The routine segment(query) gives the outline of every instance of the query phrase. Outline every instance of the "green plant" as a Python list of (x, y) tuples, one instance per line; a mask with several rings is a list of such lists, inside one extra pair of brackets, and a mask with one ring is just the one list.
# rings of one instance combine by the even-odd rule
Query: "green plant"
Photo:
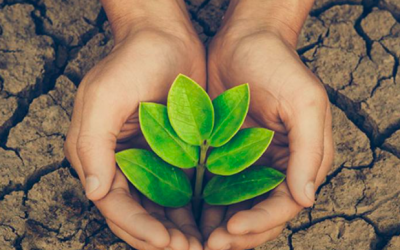
[[(244, 84), (226, 91), (212, 101), (207, 94), (199, 85), (189, 78), (180, 74), (173, 83), (168, 95), (167, 106), (154, 103), (141, 103), (139, 109), (139, 119), (142, 132), (146, 140), (154, 152), (140, 149), (130, 149), (116, 153), (116, 159), (119, 166), (129, 180), (137, 189), (151, 200), (166, 207), (178, 207), (186, 205), (192, 198), (195, 212), (199, 214), (202, 198), (209, 204), (218, 205), (228, 205), (256, 197), (273, 189), (284, 180), (285, 175), (275, 169), (260, 166), (254, 167), (249, 167), (257, 161), (266, 150), (272, 140), (274, 132), (264, 128), (248, 128), (240, 130), (248, 111), (250, 99), (249, 86)], [(193, 193), (190, 181), (182, 169), (197, 167)], [(203, 177), (206, 169), (216, 175), (207, 184), (203, 191)]]

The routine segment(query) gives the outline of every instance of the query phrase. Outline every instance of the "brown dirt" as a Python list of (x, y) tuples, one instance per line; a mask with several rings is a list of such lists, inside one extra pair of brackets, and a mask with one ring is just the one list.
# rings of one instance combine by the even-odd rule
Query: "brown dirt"
[[(109, 26), (97, 0), (46, 0), (36, 1), (0, 0), (0, 249), (130, 249), (127, 245), (112, 234), (97, 210), (85, 197), (79, 182), (64, 157), (62, 147), (70, 120), (76, 87), (86, 72), (111, 50), (113, 42)], [(400, 74), (399, 69), (400, 47), (400, 0), (317, 0), (300, 36), (298, 50), (303, 60), (323, 82), (329, 94), (333, 107), (333, 123), (336, 151), (334, 165), (326, 181), (319, 189), (315, 206), (300, 213), (298, 217), (289, 222), (283, 234), (279, 238), (258, 248), (263, 249), (299, 250), (304, 249), (400, 249)], [(187, 4), (193, 18), (193, 22), (203, 42), (207, 44), (216, 32), (229, 2), (225, 0), (189, 0)]]

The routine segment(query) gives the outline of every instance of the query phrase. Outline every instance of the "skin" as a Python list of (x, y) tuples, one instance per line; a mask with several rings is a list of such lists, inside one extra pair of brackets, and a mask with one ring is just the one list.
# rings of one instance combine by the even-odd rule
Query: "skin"
[[(257, 5), (255, 0), (232, 1), (221, 29), (209, 46), (208, 71), (209, 93), (212, 98), (226, 90), (244, 82), (249, 82), (251, 91), (251, 103), (245, 126), (254, 127), (266, 127), (275, 131), (275, 138), (260, 163), (286, 172), (288, 178), (267, 196), (259, 197), (253, 200), (227, 207), (218, 207), (206, 206), (202, 218), (201, 229), (207, 240), (205, 247), (212, 250), (232, 249), (247, 249), (255, 247), (278, 236), (284, 227), (285, 223), (297, 215), (303, 207), (313, 206), (315, 189), (324, 181), (333, 161), (333, 149), (331, 115), (328, 97), (321, 83), (302, 63), (295, 50), (298, 33), (312, 3), (307, 6), (302, 5), (303, 12), (299, 11), (291, 17), (289, 8), (297, 9), (296, 1), (286, 1), (287, 6), (276, 5), (273, 1)], [(313, 187), (311, 194), (307, 194), (307, 186), (310, 182)], [(285, 20), (299, 25), (289, 25), (279, 20)], [(279, 13), (283, 8), (286, 14)], [(269, 19), (262, 19), (265, 15)], [(299, 13), (304, 13), (302, 17)]]
[[(183, 0), (146, 0), (103, 0), (102, 3), (111, 25), (115, 40), (115, 46), (111, 53), (91, 70), (84, 78), (79, 87), (75, 102), (73, 115), (65, 146), (66, 156), (78, 174), (85, 189), (87, 197), (92, 200), (104, 216), (111, 230), (119, 237), (136, 249), (172, 249), (176, 250), (197, 249), (243, 249), (252, 248), (278, 236), (286, 223), (304, 207), (313, 206), (315, 189), (323, 182), (333, 159), (331, 117), (328, 98), (321, 84), (303, 64), (295, 52), (296, 41), (302, 25), (312, 5), (312, 1), (286, 0), (231, 0), (221, 29), (208, 48), (207, 74), (205, 51), (192, 26)], [(142, 196), (130, 186), (116, 166), (114, 155), (115, 151), (133, 147), (146, 147), (138, 123), (138, 104), (142, 101), (165, 103), (170, 85), (179, 73), (187, 75), (204, 87), (208, 81), (208, 93), (213, 98), (227, 89), (246, 82), (250, 82), (251, 102), (246, 126), (266, 127), (276, 131), (275, 139), (261, 162), (287, 172), (287, 180), (268, 195), (227, 207), (204, 206), (199, 228), (194, 221), (190, 206), (177, 209), (169, 209), (158, 206)]]
[[(86, 191), (87, 197), (92, 200), (106, 219), (109, 226), (114, 233), (136, 249), (157, 249), (170, 248), (175, 250), (202, 249), (202, 239), (191, 213), (191, 207), (175, 209), (165, 209), (140, 196), (137, 191), (129, 187), (126, 179), (116, 167), (114, 155), (116, 150), (134, 147), (144, 147), (138, 121), (138, 106), (141, 101), (148, 101), (166, 103), (167, 94), (171, 84), (178, 74), (182, 73), (191, 77), (204, 87), (206, 82), (205, 65), (205, 53), (203, 47), (191, 25), (186, 10), (182, 4), (170, 1), (163, 6), (155, 6), (138, 3), (144, 13), (149, 9), (153, 11), (144, 17), (142, 12), (137, 12), (135, 18), (114, 13), (113, 1), (105, 1), (104, 5), (112, 25), (116, 45), (110, 54), (93, 68), (84, 78), (78, 88), (71, 125), (69, 129), (65, 146), (66, 156), (78, 174)], [(126, 7), (134, 2), (126, 1)], [(171, 18), (170, 13), (176, 13)]]

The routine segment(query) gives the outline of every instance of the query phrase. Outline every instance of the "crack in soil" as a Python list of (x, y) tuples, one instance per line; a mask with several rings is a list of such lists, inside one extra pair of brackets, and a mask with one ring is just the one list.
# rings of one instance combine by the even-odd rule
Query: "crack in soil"
[[(39, 182), (40, 182), (41, 178), (46, 175), (56, 171), (62, 168), (68, 168), (67, 160), (65, 158), (61, 164), (51, 164), (47, 166), (45, 166), (39, 169), (36, 169), (34, 173), (28, 177), (24, 184), (12, 184), (9, 186), (4, 188), (2, 192), (0, 192), (0, 201), (4, 200), (5, 197), (13, 192), (18, 191), (22, 191), (26, 194), (31, 190), (33, 186)], [(19, 154), (18, 157), (20, 157)]]
[[(381, 146), (385, 140), (391, 136), (395, 132), (400, 129), (400, 121), (398, 124), (394, 124), (381, 133), (376, 132), (374, 127), (375, 122), (366, 114), (361, 114), (361, 103), (355, 103), (339, 92), (352, 84), (353, 78), (353, 74), (357, 68), (361, 61), (362, 57), (361, 57), (355, 69), (351, 72), (350, 76), (351, 78), (348, 84), (340, 89), (334, 89), (329, 86), (325, 85), (329, 94), (331, 103), (340, 108), (346, 115), (361, 131), (365, 133), (371, 142), (374, 148)], [(371, 52), (372, 42), (362, 29), (361, 22), (367, 15), (371, 13), (374, 7), (379, 7), (379, 1), (372, 1), (371, 3), (363, 2), (363, 13), (355, 20), (354, 28), (366, 44), (366, 51), (367, 55), (371, 60)], [(360, 4), (345, 2), (337, 3), (333, 2), (317, 10), (313, 11), (309, 14), (322, 22), (325, 27), (327, 25), (318, 17), (323, 13), (333, 7), (345, 5), (361, 6)], [(395, 79), (399, 65), (399, 60), (394, 53), (390, 51), (382, 44), (381, 44), (384, 49), (388, 53), (394, 58), (395, 62), (393, 69), (392, 77)], [(323, 37), (316, 43), (310, 49), (316, 46), (319, 48), (324, 47), (330, 48), (323, 44), (324, 38), (329, 37), (329, 26), (327, 31), (324, 37)], [(371, 92), (371, 98), (380, 85), (380, 82), (389, 78), (385, 77), (381, 77)], [(300, 56), (309, 50), (299, 52)], [(313, 53), (315, 54), (317, 50)]]
[[(7, 128), (0, 132), (0, 146), (6, 150), (10, 150), (14, 151), (21, 161), (25, 164), (17, 149), (8, 148), (5, 146), (10, 130), (22, 121), (28, 113), (29, 107), (33, 100), (40, 96), (45, 94), (54, 89), (56, 79), (63, 74), (67, 64), (71, 55), (71, 50), (79, 50), (86, 45), (89, 40), (99, 33), (105, 33), (103, 26), (107, 19), (102, 8), (95, 22), (85, 19), (86, 22), (94, 26), (97, 30), (96, 32), (90, 31), (82, 35), (83, 45), (69, 47), (65, 45), (53, 35), (46, 32), (43, 27), (43, 20), (51, 21), (46, 15), (46, 6), (38, 4), (34, 1), (28, 1), (35, 9), (32, 13), (32, 17), (35, 24), (37, 35), (44, 35), (50, 37), (53, 41), (53, 48), (55, 52), (55, 59), (51, 64), (56, 69), (47, 69), (39, 88), (32, 93), (26, 98), (19, 97), (18, 101), (20, 102), (16, 111), (11, 119), (11, 123)], [(342, 100), (347, 97), (340, 95), (337, 90), (327, 88), (332, 103), (340, 108), (346, 115), (360, 130), (366, 134), (371, 143), (371, 149), (373, 149), (373, 159), (371, 163), (365, 166), (347, 167), (344, 163), (336, 170), (328, 176), (326, 180), (317, 190), (317, 196), (323, 187), (328, 184), (344, 169), (354, 169), (373, 168), (376, 161), (375, 149), (380, 147), (385, 139), (389, 137), (396, 131), (400, 129), (400, 123), (396, 124), (386, 131), (380, 134), (376, 134), (365, 124), (369, 117), (359, 114), (359, 104), (354, 104), (350, 99), (345, 106)], [(364, 184), (363, 196), (357, 202), (355, 206), (356, 214), (352, 216), (342, 215), (334, 215), (312, 220), (311, 209), (307, 214), (310, 222), (302, 226), (298, 227), (290, 228), (291, 232), (288, 237), (288, 245), (291, 250), (294, 249), (292, 238), (295, 233), (309, 228), (318, 223), (336, 218), (342, 218), (349, 221), (356, 219), (361, 219), (373, 227), (376, 234), (378, 236), (377, 249), (380, 249), (387, 245), (391, 238), (399, 234), (380, 234), (373, 222), (364, 216), (394, 197), (393, 196), (381, 201), (368, 211), (358, 215), (358, 206), (365, 198), (366, 185), (364, 180), (362, 180)], [(51, 164), (37, 171), (27, 179), (26, 184), (7, 187), (0, 195), (0, 202), (7, 195), (15, 191), (23, 191), (24, 195), (23, 204), (28, 199), (27, 194), (36, 183), (40, 182), (42, 177), (55, 171), (61, 168), (67, 168), (76, 179), (77, 177), (76, 173), (69, 167), (69, 163), (64, 159), (61, 164)], [(361, 21), (371, 12), (373, 8), (378, 6), (379, 1), (374, 1), (370, 4), (364, 1), (362, 6), (364, 7), (363, 13), (355, 22), (354, 27), (358, 34), (366, 42), (366, 51), (367, 55), (371, 60), (371, 54), (372, 42), (361, 27)], [(203, 28), (204, 34), (210, 37), (215, 34), (208, 29), (207, 24), (198, 17), (199, 12), (212, 2), (210, 0), (205, 0), (195, 11), (191, 11), (193, 19)], [(333, 7), (347, 4), (352, 5), (361, 5), (356, 3), (346, 2), (338, 3), (332, 2), (311, 12), (310, 15), (318, 18), (324, 12)], [(323, 39), (329, 35), (329, 27), (327, 33), (324, 38), (321, 34), (318, 41), (298, 50), (300, 56), (306, 52), (316, 47), (323, 47)], [(83, 248), (90, 244), (91, 240), (107, 228), (106, 224), (102, 222), (102, 225), (90, 235), (87, 236)], [(27, 213), (24, 218), (31, 223), (42, 228), (47, 231), (59, 234), (59, 230), (47, 227), (40, 222), (30, 219)], [(386, 47), (382, 45), (386, 52), (390, 54), (395, 60), (392, 78), (396, 77), (399, 64), (399, 60), (394, 53), (389, 51)], [(17, 249), (22, 249), (21, 243), (25, 236), (25, 234), (18, 237), (14, 246)], [(371, 92), (371, 98), (380, 85), (380, 82), (387, 78), (380, 78), (378, 82)], [(78, 229), (71, 235), (60, 240), (67, 241), (73, 238), (81, 229)], [(0, 50), (6, 53), (18, 53), (21, 51), (15, 50)], [(15, 5), (4, 1), (0, 8), (10, 5)], [(9, 227), (15, 233), (15, 229), (10, 225), (0, 225)], [(34, 11), (38, 11), (41, 15), (35, 16)], [(190, 1), (186, 0), (187, 4), (191, 5)], [(63, 110), (67, 113), (65, 109), (59, 105)], [(115, 240), (112, 244), (120, 241)], [(349, 83), (351, 86), (352, 77)], [(357, 67), (361, 61), (361, 56)], [(59, 136), (62, 134), (54, 134)], [(53, 100), (55, 99), (50, 95)]]

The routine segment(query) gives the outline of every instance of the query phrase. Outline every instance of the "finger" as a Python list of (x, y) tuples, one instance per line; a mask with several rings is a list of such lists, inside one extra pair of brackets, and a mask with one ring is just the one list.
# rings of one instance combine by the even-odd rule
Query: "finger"
[(144, 137), (143, 135), (136, 135), (129, 140), (127, 141), (122, 141), (122, 142), (118, 140), (116, 148), (116, 152), (120, 152), (120, 151), (128, 149), (135, 148), (145, 149), (151, 151), (151, 149)]
[(290, 154), (287, 172), (287, 182), (292, 195), (299, 204), (306, 207), (312, 206), (315, 200), (315, 193), (316, 187), (315, 183), (316, 177), (322, 161), (324, 149), (324, 126), (327, 101), (326, 94), (322, 86), (307, 93), (296, 106), (291, 115), (290, 119), (283, 119), (288, 128), (289, 146)]
[(319, 172), (318, 172), (316, 180), (316, 185), (317, 187), (323, 183), (330, 169), (331, 169), (334, 157), (334, 145), (332, 131), (332, 117), (330, 108), (330, 104), (327, 108), (325, 124), (324, 137), (324, 155)]
[(189, 237), (189, 250), (203, 250), (202, 241), (200, 241), (195, 237)]
[(169, 248), (173, 250), (188, 250), (189, 248), (189, 243), (187, 239), (183, 233), (181, 231), (174, 227), (170, 227), (169, 229), (168, 227), (168, 233), (169, 231), (171, 241), (168, 247)]
[[(129, 185), (129, 191), (130, 195), (134, 201), (135, 201), (142, 206), (141, 201), (140, 195), (138, 191), (133, 185)], [(117, 171), (116, 175), (119, 175), (120, 171), (118, 168)]]
[(192, 208), (191, 204), (190, 204), (180, 208), (166, 208), (166, 214), (167, 218), (175, 224), (188, 238), (189, 240), (190, 236), (194, 237), (200, 242), (202, 241), (202, 237), (199, 231), (197, 226), (192, 212)]
[(138, 239), (132, 236), (121, 228), (116, 225), (116, 224), (109, 220), (106, 220), (107, 223), (110, 229), (113, 233), (132, 247), (136, 249), (143, 250), (159, 250), (162, 248), (157, 248), (146, 242)]
[(205, 203), (203, 206), (202, 214), (200, 220), (200, 229), (204, 240), (207, 240), (212, 231), (222, 224), (226, 209), (226, 206), (213, 206)]
[(85, 188), (87, 197), (92, 200), (98, 200), (104, 197), (110, 189), (115, 173), (116, 166), (115, 161), (115, 152), (117, 137), (124, 123), (137, 107), (132, 103), (121, 102), (122, 97), (118, 92), (113, 89), (111, 84), (99, 84), (88, 86), (85, 93), (82, 114), (82, 119), (77, 146), (78, 155), (84, 171), (86, 184)]
[(146, 198), (143, 198), (143, 206), (147, 211), (150, 214), (154, 217), (158, 219), (165, 227), (168, 231), (170, 239), (170, 243), (167, 247), (174, 250), (188, 250), (189, 248), (189, 243), (187, 239), (183, 233), (176, 227), (176, 225), (166, 218), (165, 209), (165, 208), (161, 206)]
[(131, 141), (140, 134), (139, 115), (138, 113), (133, 113), (135, 114), (130, 115), (125, 122), (118, 135), (118, 144), (122, 144)]
[(265, 243), (266, 242), (271, 241), (277, 238), (282, 232), (285, 227), (285, 225), (281, 225), (277, 227), (270, 230), (269, 231), (258, 234), (250, 234), (239, 237), (235, 237), (232, 244), (234, 250), (239, 249), (241, 250), (246, 249), (252, 249), (257, 247)]
[(146, 242), (158, 248), (164, 248), (168, 246), (170, 242), (169, 233), (162, 223), (151, 216), (147, 212), (138, 202), (133, 199), (129, 192), (129, 186), (123, 174), (118, 170), (116, 173), (114, 182), (109, 193), (102, 199), (94, 202), (97, 207), (104, 216), (133, 237)]
[(224, 220), (224, 223), (228, 222), (232, 216), (234, 216), (236, 213), (250, 208), (252, 203), (252, 200), (249, 200), (245, 201), (228, 206), (227, 212), (226, 212)]
[(166, 219), (165, 212), (163, 207), (157, 204), (145, 197), (142, 197), (142, 204), (144, 209), (151, 215), (157, 219), (161, 221), (167, 220)]
[(81, 182), (84, 187), (85, 185), (85, 178), (81, 163), (78, 156), (77, 151), (77, 144), (80, 128), (82, 115), (83, 101), (83, 95), (85, 86), (83, 83), (78, 89), (75, 99), (74, 104), (72, 117), (64, 145), (64, 153), (66, 157), (78, 175)]
[(182, 232), (188, 240), (190, 250), (202, 250), (202, 237), (199, 231), (193, 216), (191, 204), (187, 205), (187, 206), (179, 208), (166, 208), (166, 212), (167, 218), (173, 222)]
[(227, 225), (227, 229), (231, 234), (238, 235), (244, 235), (250, 233), (262, 233), (285, 223), (296, 216), (300, 212), (302, 208), (291, 196), (286, 183), (282, 183), (279, 187), (275, 189), (267, 199), (259, 203), (249, 210), (241, 211), (232, 216)]
[(203, 237), (206, 241), (213, 232), (214, 230), (222, 225), (226, 225), (227, 221), (236, 213), (244, 209), (248, 209), (251, 205), (251, 200), (243, 202), (228, 206), (213, 206), (206, 204), (204, 205), (200, 223)]
[(205, 249), (214, 250), (220, 250), (241, 249), (239, 250), (247, 249), (251, 249), (256, 247), (268, 241), (275, 239), (281, 233), (284, 228), (284, 225), (280, 225), (265, 232), (260, 233), (256, 234), (234, 235), (229, 233), (226, 228), (222, 226), (218, 228), (210, 235), (209, 239), (206, 243)]

